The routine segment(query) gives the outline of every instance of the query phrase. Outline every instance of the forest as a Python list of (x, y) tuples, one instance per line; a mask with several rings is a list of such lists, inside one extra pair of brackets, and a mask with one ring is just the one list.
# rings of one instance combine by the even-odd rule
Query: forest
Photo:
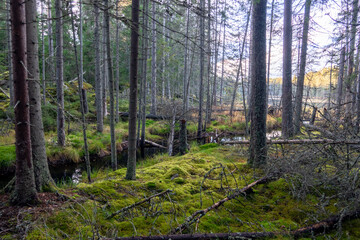
[(0, 239), (259, 239), (360, 239), (360, 45), (359, 0), (117, 0), (6, 0), (1, 2), (0, 19)]

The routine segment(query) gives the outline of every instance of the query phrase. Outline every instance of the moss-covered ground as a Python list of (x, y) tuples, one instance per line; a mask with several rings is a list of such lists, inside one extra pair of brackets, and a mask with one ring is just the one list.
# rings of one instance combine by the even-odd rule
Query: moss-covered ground
[[(255, 170), (248, 167), (243, 150), (233, 146), (219, 146), (215, 144), (207, 144), (200, 147), (193, 143), (191, 151), (183, 156), (169, 157), (165, 155), (161, 155), (137, 164), (137, 181), (130, 181), (123, 179), (127, 169), (123, 168), (114, 172), (98, 171), (94, 176), (94, 182), (90, 184), (83, 182), (72, 188), (72, 201), (50, 214), (44, 214), (33, 223), (28, 231), (26, 239), (83, 239), (105, 237), (141, 236), (167, 234), (183, 222), (192, 214), (198, 210), (206, 208), (266, 174), (261, 170)], [(282, 178), (275, 181), (256, 186), (252, 192), (242, 195), (209, 212), (197, 222), (188, 227), (184, 232), (193, 233), (262, 232), (266, 231), (277, 232), (287, 232), (316, 222), (337, 213), (336, 201), (332, 201), (320, 211), (316, 197), (311, 194), (295, 199), (291, 193), (289, 183)], [(350, 239), (360, 239), (359, 220), (354, 220), (343, 226), (342, 236), (346, 236)], [(111, 214), (121, 209), (168, 189), (172, 192), (161, 195), (108, 219)], [(325, 237), (320, 235), (318, 239), (327, 239), (337, 234), (333, 233)], [(292, 239), (286, 235), (277, 237), (281, 239)]]

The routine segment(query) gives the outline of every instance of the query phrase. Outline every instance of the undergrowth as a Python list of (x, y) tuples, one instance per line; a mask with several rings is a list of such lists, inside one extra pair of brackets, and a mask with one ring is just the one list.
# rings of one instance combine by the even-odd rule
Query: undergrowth
[[(215, 144), (209, 144), (201, 146), (193, 144), (189, 153), (183, 156), (171, 157), (165, 155), (159, 155), (137, 164), (137, 181), (130, 181), (123, 179), (127, 169), (123, 168), (113, 172), (100, 170), (92, 176), (95, 180), (92, 184), (81, 183), (76, 186), (75, 202), (51, 215), (45, 215), (35, 222), (26, 239), (40, 239), (55, 238), (82, 239), (102, 236), (110, 238), (129, 236), (140, 236), (168, 234), (194, 212), (208, 207), (266, 174), (263, 170), (253, 169), (246, 165), (246, 157), (238, 147), (228, 146), (219, 147)], [(188, 227), (183, 233), (250, 232), (285, 232), (297, 229), (325, 218), (332, 214), (336, 214), (338, 210), (334, 201), (323, 207), (326, 211), (318, 211), (317, 198), (310, 193), (300, 198), (292, 196), (290, 182), (281, 178), (275, 181), (254, 187), (251, 193), (241, 195), (235, 199), (227, 202), (222, 206), (208, 213), (196, 223)], [(155, 194), (162, 193), (167, 190), (171, 191), (163, 194), (126, 211), (120, 213), (111, 218), (109, 216), (119, 210)], [(342, 229), (343, 233), (360, 238), (360, 234), (356, 227), (360, 225), (357, 219)], [(286, 236), (280, 239), (288, 239)]]

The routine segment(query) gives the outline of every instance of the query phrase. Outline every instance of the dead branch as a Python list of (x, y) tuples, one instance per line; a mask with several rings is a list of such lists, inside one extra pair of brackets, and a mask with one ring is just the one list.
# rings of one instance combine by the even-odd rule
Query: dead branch
[(172, 191), (168, 189), (164, 191), (148, 197), (140, 201), (128, 206), (121, 209), (113, 213), (109, 216), (106, 218), (108, 219), (112, 218), (117, 215), (123, 212), (128, 211), (128, 210), (133, 208), (146, 202), (147, 202), (153, 198), (156, 197), (166, 194)]
[[(284, 139), (281, 139), (277, 140), (267, 140), (267, 144), (360, 144), (360, 140), (343, 140), (323, 139), (294, 139), (290, 140)], [(221, 144), (248, 144), (251, 142), (248, 140), (242, 140), (240, 141), (233, 141), (221, 142)]]
[(130, 237), (116, 238), (116, 240), (159, 240), (170, 239), (174, 240), (195, 239), (253, 239), (257, 238), (274, 237), (275, 235), (274, 233), (268, 232), (258, 232), (260, 233), (254, 232), (255, 233), (248, 232), (250, 233), (226, 233), (196, 234), (179, 234), (155, 236), (139, 237)]
[(186, 221), (175, 229), (175, 230), (171, 232), (174, 233), (180, 232), (180, 233), (192, 224), (197, 221), (201, 218), (206, 215), (206, 213), (217, 208), (222, 205), (226, 202), (237, 197), (242, 194), (247, 192), (252, 189), (252, 187), (256, 186), (256, 185), (265, 183), (275, 178), (265, 177), (264, 177), (260, 179), (251, 183), (243, 188), (236, 191), (236, 192), (229, 196), (215, 203), (211, 206), (205, 209), (196, 211), (196, 212), (186, 219)]

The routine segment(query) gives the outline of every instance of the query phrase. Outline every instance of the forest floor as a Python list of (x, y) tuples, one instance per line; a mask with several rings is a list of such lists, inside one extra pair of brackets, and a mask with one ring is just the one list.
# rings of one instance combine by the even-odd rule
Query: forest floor
[[(351, 211), (351, 201), (348, 197), (345, 202), (335, 191), (340, 191), (329, 183), (325, 185), (304, 189), (307, 180), (316, 174), (320, 180), (319, 172), (311, 166), (312, 171), (311, 176), (306, 176), (298, 169), (298, 175), (289, 172), (279, 175), (274, 169), (280, 169), (284, 162), (276, 162), (274, 158), (269, 157), (269, 167), (265, 169), (252, 169), (246, 164), (247, 154), (247, 147), (231, 146), (221, 146), (213, 143), (200, 146), (192, 144), (190, 152), (183, 156), (170, 157), (165, 154), (161, 154), (137, 164), (137, 181), (129, 181), (124, 179), (126, 168), (122, 168), (116, 171), (106, 170), (98, 170), (92, 174), (92, 184), (87, 183), (84, 176), (80, 184), (71, 187), (63, 186), (58, 190), (65, 198), (53, 193), (39, 193), (40, 205), (21, 208), (7, 205), (8, 195), (0, 195), (0, 239), (22, 238), (31, 239), (95, 239), (138, 236), (165, 235), (170, 233), (185, 234), (257, 232), (276, 233), (272, 238), (281, 239), (292, 239), (292, 233), (298, 229), (311, 225), (340, 213), (345, 214), (345, 209)], [(322, 231), (320, 235), (314, 235), (310, 232), (303, 239), (307, 237), (319, 239), (360, 239), (360, 220), (355, 219), (336, 226), (334, 231)], [(267, 176), (273, 176), (268, 180), (255, 185), (249, 190), (242, 192), (243, 188)], [(323, 172), (333, 173), (333, 168), (323, 166)], [(230, 197), (234, 197), (215, 207), (216, 203)], [(269, 155), (273, 156), (277, 153), (271, 150)]]

